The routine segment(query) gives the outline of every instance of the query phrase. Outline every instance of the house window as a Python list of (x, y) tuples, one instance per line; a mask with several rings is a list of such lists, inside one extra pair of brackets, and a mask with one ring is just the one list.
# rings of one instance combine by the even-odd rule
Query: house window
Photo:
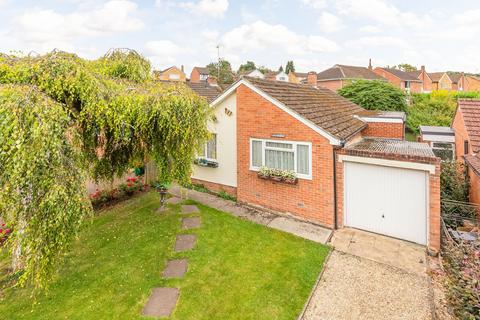
[(180, 75), (178, 74), (170, 74), (169, 77), (170, 80), (178, 80), (180, 79)]
[(277, 140), (251, 139), (250, 145), (251, 155), (251, 170), (258, 170), (263, 166), (271, 168), (294, 171), (299, 178), (311, 179), (311, 160), (312, 156), (311, 151), (311, 143), (305, 142), (297, 142)]
[(464, 154), (468, 154), (469, 152), (469, 145), (468, 140), (464, 140)]
[(207, 80), (208, 79), (208, 75), (206, 74), (200, 74), (200, 75), (199, 79), (202, 80)]
[(441, 158), (444, 161), (453, 161), (454, 159), (454, 145), (451, 143), (437, 142), (433, 142), (432, 144), (432, 148), (433, 152), (436, 156)]
[(405, 88), (408, 89), (410, 88), (410, 81), (405, 81)]
[(216, 149), (217, 143), (217, 136), (216, 134), (212, 134), (212, 138), (206, 142), (203, 148), (202, 152), (203, 153), (199, 155), (201, 159), (202, 158), (209, 160), (216, 160), (217, 158), (217, 147)]

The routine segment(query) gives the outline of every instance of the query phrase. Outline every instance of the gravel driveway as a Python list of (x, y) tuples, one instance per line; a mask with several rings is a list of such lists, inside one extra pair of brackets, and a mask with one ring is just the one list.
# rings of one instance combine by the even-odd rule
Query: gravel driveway
[(431, 301), (431, 293), (427, 277), (413, 273), (409, 273), (397, 268), (334, 250), (331, 255), (323, 275), (314, 293), (303, 318), (304, 320), (387, 319), (391, 320), (408, 319), (420, 320), (432, 318)]

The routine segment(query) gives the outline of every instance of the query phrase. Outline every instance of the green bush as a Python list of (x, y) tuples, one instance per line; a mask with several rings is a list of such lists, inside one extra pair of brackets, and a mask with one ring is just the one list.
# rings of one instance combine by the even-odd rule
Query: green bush
[(384, 81), (358, 80), (338, 90), (337, 93), (346, 98), (366, 109), (371, 110), (400, 111), (406, 111), (407, 106), (405, 93), (401, 90)]

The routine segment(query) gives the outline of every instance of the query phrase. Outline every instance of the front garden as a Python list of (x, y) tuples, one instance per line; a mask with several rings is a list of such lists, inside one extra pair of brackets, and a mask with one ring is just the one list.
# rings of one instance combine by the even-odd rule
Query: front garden
[[(226, 213), (200, 205), (201, 228), (193, 230), (198, 240), (194, 250), (175, 254), (173, 248), (176, 234), (187, 232), (181, 229), (180, 205), (169, 205), (168, 210), (162, 213), (155, 212), (160, 204), (156, 192), (146, 192), (98, 212), (91, 222), (86, 223), (51, 284), (47, 292), (39, 291), (36, 297), (31, 297), (32, 287), (2, 289), (0, 296), (0, 314), (10, 319), (140, 319), (142, 310), (153, 287), (176, 287), (180, 289), (180, 298), (170, 319), (294, 319), (301, 312), (329, 251), (328, 247), (234, 217)], [(182, 279), (163, 279), (161, 275), (168, 259), (189, 258), (188, 271)], [(5, 276), (9, 261), (5, 254), (0, 259), (0, 284), (4, 286), (10, 285)]]

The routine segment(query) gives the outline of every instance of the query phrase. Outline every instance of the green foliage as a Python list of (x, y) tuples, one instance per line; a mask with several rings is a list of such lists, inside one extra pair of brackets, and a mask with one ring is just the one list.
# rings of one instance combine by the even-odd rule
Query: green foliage
[(265, 74), (273, 72), (274, 71), (264, 66), (260, 66), (257, 68), (262, 74), (266, 75)]
[(21, 282), (32, 281), (38, 286), (44, 286), (52, 274), (60, 256), (64, 253), (85, 218), (91, 214), (91, 207), (85, 192), (84, 182), (88, 174), (96, 179), (111, 179), (124, 173), (135, 162), (154, 159), (161, 181), (189, 181), (191, 165), (197, 151), (208, 137), (206, 125), (211, 113), (207, 103), (183, 84), (165, 84), (151, 80), (150, 63), (134, 51), (116, 50), (97, 60), (84, 60), (73, 54), (55, 51), (44, 56), (19, 58), (0, 54), (0, 84), (5, 84), (0, 91), (0, 167), (0, 211), (14, 231), (8, 242), (13, 256), (18, 255), (18, 248), (22, 248), (20, 257), (24, 271)]
[(458, 319), (480, 319), (480, 248), (470, 243), (461, 243), (457, 245), (450, 244), (445, 247), (443, 258), (443, 263), (446, 273), (447, 300)]
[(466, 173), (466, 166), (460, 162), (455, 161), (451, 162), (442, 162), (441, 169), (440, 181), (441, 187), (441, 200), (451, 200), (456, 201), (467, 202), (469, 193), (469, 183), (468, 176)]
[(219, 62), (213, 62), (209, 64), (206, 66), (210, 74), (215, 76), (219, 79), (217, 79), (219, 85), (228, 85), (234, 82), (233, 71), (232, 73), (231, 63), (226, 60), (222, 59), (221, 58)]
[(368, 110), (402, 111), (406, 111), (407, 106), (405, 93), (401, 90), (392, 86), (392, 85), (386, 82), (382, 81), (358, 80), (338, 90), (338, 94), (346, 98)]
[(244, 64), (241, 64), (237, 72), (238, 73), (247, 73), (256, 70), (256, 66), (254, 62), (252, 61), (248, 61)]
[(406, 63), (401, 63), (396, 66), (397, 68), (405, 72), (407, 72), (416, 71), (417, 69), (416, 67), (410, 64)]
[(285, 72), (287, 74), (289, 74), (291, 72), (295, 72), (295, 68), (294, 63), (293, 61), (288, 61), (286, 65)]
[(283, 72), (283, 67), (281, 64), (279, 68), (278, 67), (278, 72)]
[(237, 198), (231, 195), (224, 190), (220, 190), (217, 195), (221, 198), (226, 199), (224, 200), (235, 201), (236, 203), (237, 199)]

